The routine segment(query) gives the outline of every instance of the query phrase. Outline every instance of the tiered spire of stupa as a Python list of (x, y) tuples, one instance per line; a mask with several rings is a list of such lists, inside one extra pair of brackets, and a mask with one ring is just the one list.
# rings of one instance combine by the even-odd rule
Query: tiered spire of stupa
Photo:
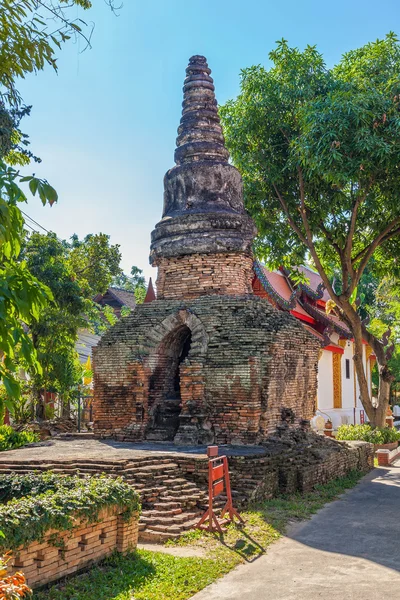
[(179, 127), (175, 155), (176, 166), (166, 173), (164, 180), (164, 207), (162, 220), (157, 224), (152, 234), (150, 262), (156, 266), (160, 259), (198, 253), (243, 252), (251, 255), (251, 245), (255, 235), (254, 223), (244, 209), (241, 177), (236, 168), (228, 163), (229, 153), (225, 146), (215, 97), (213, 80), (205, 57), (197, 55), (190, 58), (183, 89), (184, 96), (182, 115)]
[(211, 71), (208, 67), (205, 57), (196, 55), (192, 57), (186, 70), (187, 76), (185, 80), (183, 89), (184, 95), (182, 116), (178, 130), (177, 147), (175, 154), (175, 161), (177, 165), (197, 160), (215, 160), (225, 162), (229, 159), (229, 153), (224, 144), (224, 140), (214, 90), (213, 80), (210, 75)]

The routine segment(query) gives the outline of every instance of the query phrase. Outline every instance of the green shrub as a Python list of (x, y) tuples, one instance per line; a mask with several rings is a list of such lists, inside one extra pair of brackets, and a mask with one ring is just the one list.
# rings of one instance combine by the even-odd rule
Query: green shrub
[(375, 444), (385, 444), (400, 441), (400, 432), (393, 428), (386, 427), (373, 429), (370, 425), (364, 424), (362, 425), (343, 425), (338, 428), (336, 435), (336, 439), (341, 440), (357, 440), (369, 442)]
[(37, 496), (48, 491), (56, 491), (62, 487), (68, 490), (73, 489), (76, 485), (76, 477), (67, 476), (49, 471), (42, 473), (37, 471), (24, 474), (15, 473), (0, 475), (0, 504), (30, 495)]
[(0, 451), (15, 449), (30, 443), (38, 442), (41, 439), (37, 433), (30, 431), (22, 431), (18, 432), (14, 430), (11, 426), (7, 425), (0, 425)]
[[(48, 529), (69, 530), (74, 527), (77, 518), (86, 523), (95, 522), (101, 509), (114, 505), (123, 509), (125, 518), (129, 519), (135, 513), (140, 511), (139, 494), (121, 479), (102, 476), (80, 478), (46, 473), (47, 474), (17, 475), (0, 475), (0, 488), (2, 495), (8, 502), (0, 506), (0, 522), (5, 538), (0, 540), (0, 550), (14, 550), (20, 546), (25, 546), (34, 541), (41, 541)], [(21, 497), (22, 492), (31, 494)]]

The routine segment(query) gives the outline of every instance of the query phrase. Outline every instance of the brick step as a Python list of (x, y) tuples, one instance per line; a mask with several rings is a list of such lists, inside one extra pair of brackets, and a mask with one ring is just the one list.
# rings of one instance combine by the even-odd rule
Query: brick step
[(171, 481), (174, 483), (178, 484), (182, 484), (197, 485), (195, 484), (187, 479), (186, 479), (182, 477), (174, 477)]
[(165, 493), (166, 495), (167, 493), (169, 497), (175, 497), (180, 499), (184, 501), (184, 499), (199, 499), (204, 497), (204, 492), (203, 492), (197, 488), (192, 492), (192, 490), (185, 491), (184, 495), (181, 490), (171, 489), (169, 487)]
[(145, 484), (134, 481), (129, 480), (124, 478), (124, 482), (130, 485), (136, 489), (138, 492), (139, 490), (141, 494), (143, 489), (145, 489)]
[(145, 518), (152, 517), (174, 516), (182, 513), (184, 511), (179, 506), (178, 508), (170, 509), (169, 510), (164, 508), (161, 510), (154, 509), (144, 510), (141, 515), (147, 517)]
[(164, 503), (159, 501), (155, 503), (154, 504), (154, 509), (159, 510), (164, 510), (164, 509), (168, 510), (176, 508), (182, 508), (179, 502), (173, 501), (167, 501), (167, 499)]
[(199, 488), (194, 484), (190, 482), (182, 483), (176, 483), (176, 481), (172, 481), (174, 482), (167, 482), (169, 483), (168, 487), (173, 490), (181, 490), (179, 491), (185, 490), (185, 491), (193, 489), (194, 490), (198, 490)]
[(64, 465), (59, 463), (51, 464), (37, 464), (27, 463), (11, 465), (0, 463), (0, 471), (7, 471), (30, 472), (38, 470), (41, 471), (46, 471), (50, 470), (60, 472), (66, 472), (77, 471), (91, 473), (105, 472), (115, 474), (122, 474), (124, 470), (113, 468), (107, 465), (96, 465), (72, 464)]
[(172, 463), (170, 458), (162, 458), (160, 459), (140, 459), (134, 462), (130, 461), (127, 463), (123, 461), (112, 462), (108, 461), (102, 461), (87, 459), (66, 459), (59, 461), (43, 460), (15, 461), (0, 462), (0, 469), (3, 470), (11, 469), (15, 470), (20, 468), (27, 469), (45, 469), (62, 468), (67, 469), (80, 468), (84, 468), (96, 470), (108, 470), (130, 472), (138, 472), (143, 470), (147, 471), (169, 469), (178, 469), (177, 463)]
[(167, 486), (159, 486), (149, 488), (147, 487), (141, 488), (140, 493), (143, 495), (149, 495), (160, 494), (163, 492), (168, 490)]
[(191, 529), (196, 525), (200, 518), (192, 519), (184, 523), (172, 525), (164, 524), (158, 524), (152, 525), (145, 530), (148, 531), (154, 531), (159, 533), (172, 534), (180, 534)]
[(152, 530), (153, 529), (145, 529), (144, 531), (140, 531), (139, 536), (139, 541), (145, 542), (160, 543), (160, 544), (172, 539), (176, 539), (180, 537), (181, 533), (164, 533)]
[(148, 516), (143, 513), (140, 518), (141, 522), (145, 523), (149, 525), (169, 525), (182, 524), (192, 520), (199, 515), (201, 516), (201, 511), (194, 512), (183, 512), (179, 515), (159, 516)]
[(123, 470), (126, 472), (138, 474), (142, 474), (142, 472), (154, 472), (163, 471), (174, 470), (178, 469), (178, 465), (175, 463), (168, 462), (170, 463), (156, 463), (148, 465), (139, 465), (136, 467), (128, 467)]
[(142, 465), (144, 466), (153, 465), (170, 464), (174, 461), (171, 461), (171, 457), (167, 455), (158, 455), (155, 457), (144, 457), (133, 459), (128, 459), (128, 462), (126, 464), (126, 469), (135, 468)]

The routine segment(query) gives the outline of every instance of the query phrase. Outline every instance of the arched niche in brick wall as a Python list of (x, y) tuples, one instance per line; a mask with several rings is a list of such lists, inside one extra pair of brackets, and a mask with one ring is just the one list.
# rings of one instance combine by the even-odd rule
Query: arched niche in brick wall
[(191, 364), (199, 364), (204, 360), (207, 350), (208, 336), (202, 323), (194, 313), (186, 309), (181, 309), (165, 318), (152, 332), (152, 347), (145, 362), (151, 372), (149, 384), (149, 412), (151, 416), (147, 436), (149, 438), (173, 440), (179, 427), (182, 408), (188, 394), (182, 393), (182, 377), (185, 373), (185, 388), (187, 388), (187, 378), (186, 374)]
[(168, 335), (172, 334), (182, 326), (187, 326), (190, 330), (192, 337), (192, 349), (191, 356), (195, 356), (198, 359), (204, 358), (207, 352), (208, 340), (208, 336), (203, 324), (199, 318), (189, 309), (179, 309), (179, 310), (165, 318), (160, 324), (153, 328), (151, 337), (148, 338), (148, 345), (144, 352), (148, 355), (149, 359), (155, 354), (166, 339)]

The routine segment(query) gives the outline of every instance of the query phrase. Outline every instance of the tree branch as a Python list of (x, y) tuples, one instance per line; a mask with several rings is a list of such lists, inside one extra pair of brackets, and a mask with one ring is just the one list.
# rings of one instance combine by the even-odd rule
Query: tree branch
[(293, 220), (291, 216), (286, 202), (275, 184), (273, 184), (276, 193), (280, 203), (285, 213), (289, 223), (291, 227), (295, 232), (303, 243), (308, 247), (307, 241), (300, 229)]
[[(381, 239), (380, 244), (384, 243), (384, 242), (393, 237), (396, 235), (400, 234), (400, 227), (397, 227), (397, 228), (390, 232), (384, 235), (385, 236)], [(353, 264), (362, 258), (365, 253), (369, 248), (370, 246), (368, 245), (355, 256), (352, 260), (352, 264)]]
[(305, 192), (303, 175), (300, 167), (298, 167), (298, 171), (300, 191), (300, 201), (301, 205), (299, 210), (306, 234), (306, 244), (309, 249), (317, 269), (332, 299), (340, 306), (340, 298), (336, 295), (330, 282), (323, 268), (318, 255), (316, 251), (310, 226), (307, 216), (305, 201)]
[(354, 279), (355, 283), (353, 289), (357, 286), (360, 279), (369, 260), (376, 249), (381, 243), (385, 240), (396, 235), (400, 228), (396, 227), (395, 231), (391, 232), (392, 229), (397, 226), (400, 222), (400, 216), (392, 220), (365, 250), (365, 254), (364, 254)]
[(327, 239), (332, 245), (335, 249), (339, 256), (340, 258), (342, 255), (342, 249), (335, 241), (331, 233), (325, 226), (323, 222), (321, 221), (319, 226), (322, 231)]

